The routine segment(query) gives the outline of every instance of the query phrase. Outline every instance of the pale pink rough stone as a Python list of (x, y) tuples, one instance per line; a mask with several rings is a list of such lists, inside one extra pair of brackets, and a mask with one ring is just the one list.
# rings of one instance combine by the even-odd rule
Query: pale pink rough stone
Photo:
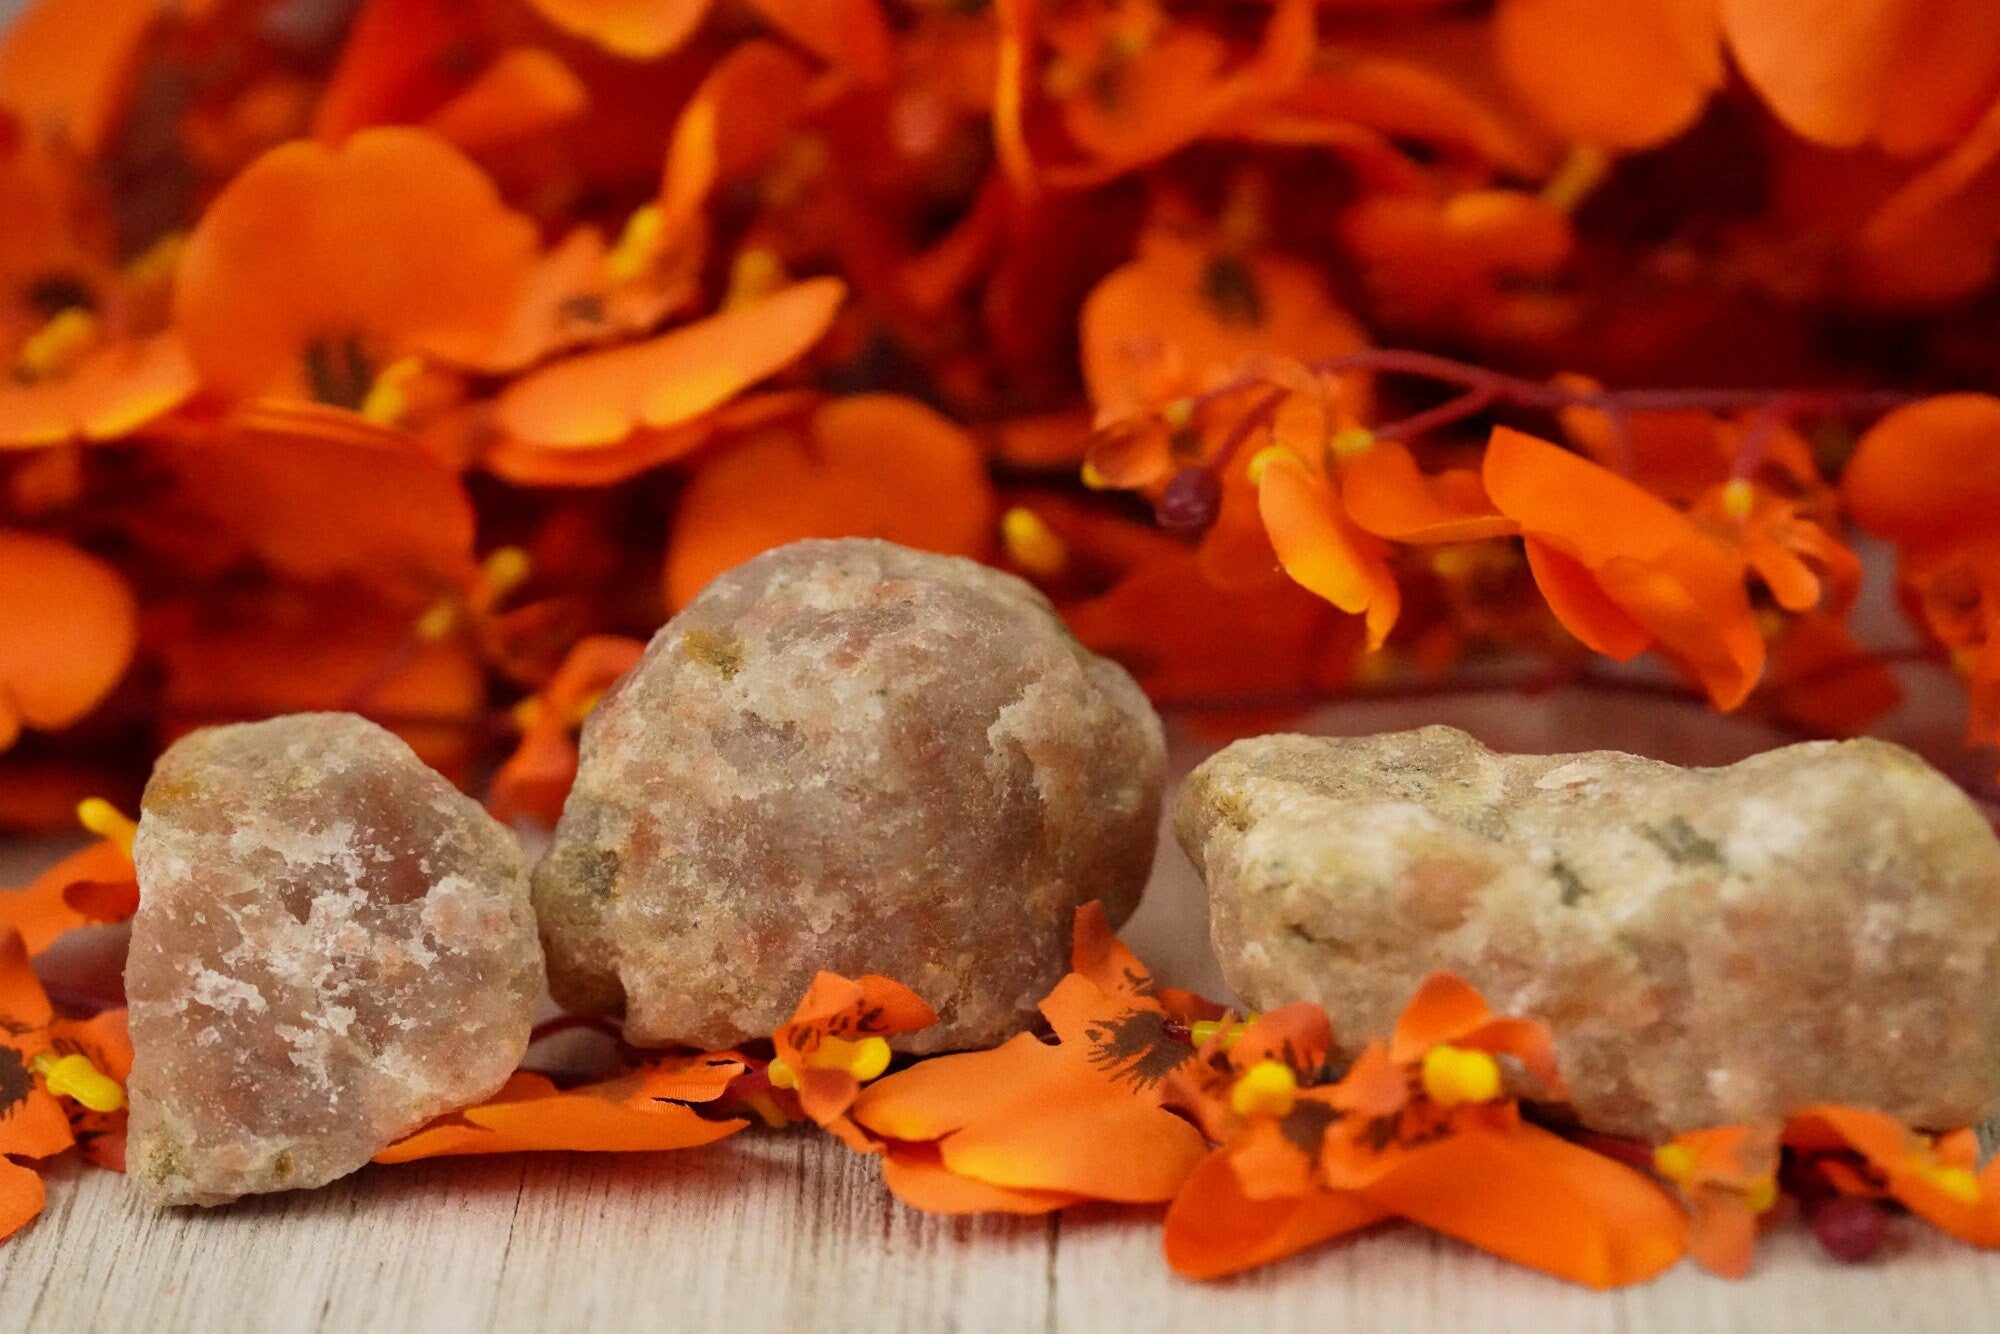
[(1721, 769), (1685, 769), (1613, 751), (1544, 756), (1495, 754), (1454, 728), (1433, 728), (1355, 739), (1273, 735), (1233, 744), (1192, 773), (1176, 803), (1179, 838), (1208, 881), (1215, 946), (1227, 980), (1255, 1008), (1307, 998), (1327, 1007), (1345, 1056), (1389, 1029), (1425, 974), (1449, 968), (1482, 990), (1495, 1009), (1549, 1022), (1575, 1113), (1589, 1127), (1651, 1139), (1701, 1127), (1762, 1121), (1823, 1100), (1878, 1108), (1930, 1129), (1974, 1124), (2000, 1099), (2000, 842), (1971, 800), (1911, 752), (1873, 740), (1787, 746)]
[(770, 1032), (788, 1014), (817, 971), (890, 974), (937, 1008), (941, 1023), (899, 1044), (922, 1052), (995, 1042), (1033, 1019), (1035, 1003), (1065, 970), (1074, 908), (1095, 898), (1119, 921), (1133, 908), (1150, 869), (1165, 762), (1160, 723), (1128, 674), (1075, 642), (1042, 596), (1018, 579), (971, 562), (866, 540), (806, 541), (772, 551), (720, 577), (657, 634), (641, 663), (606, 695), (583, 729), (581, 769), (534, 887), (556, 999), (576, 1009), (620, 1017), (631, 1042), (721, 1047)]
[(248, 1193), (317, 1186), (362, 1167), (376, 1151), (440, 1113), (485, 1098), (521, 1061), (544, 977), (523, 865), (512, 836), (386, 730), (354, 715), (328, 712), (204, 730), (180, 740), (161, 757), (145, 793), (134, 853), (141, 890), (126, 977), (134, 1049), (128, 1172), (143, 1194), (162, 1204), (219, 1204)]

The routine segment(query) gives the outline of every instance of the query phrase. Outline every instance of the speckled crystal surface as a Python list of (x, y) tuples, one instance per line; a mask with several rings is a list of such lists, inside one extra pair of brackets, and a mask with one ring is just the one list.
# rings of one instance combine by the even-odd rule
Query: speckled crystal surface
[(1875, 1107), (1931, 1129), (1974, 1124), (2000, 1099), (2000, 843), (1974, 804), (1945, 778), (1906, 750), (1873, 740), (1787, 746), (1721, 769), (1684, 769), (1617, 752), (1500, 756), (1450, 727), (1353, 739), (1271, 736), (1235, 743), (1194, 771), (1177, 800), (1178, 835), (1209, 883), (1214, 941), (1229, 983), (1257, 1008), (1305, 998), (1326, 1005), (1346, 1054), (1388, 1029), (1427, 973), (1447, 967), (1479, 987), (1496, 1009), (1550, 1022), (1576, 1115), (1593, 1128), (1651, 1139), (1694, 1128), (1759, 1121), (1820, 1100)]
[(622, 1018), (628, 1041), (720, 1047), (768, 1033), (787, 1016), (817, 970), (890, 974), (937, 1008), (940, 1024), (898, 1043), (919, 1052), (995, 1042), (1032, 1019), (1035, 1003), (1065, 970), (1074, 908), (1096, 898), (1118, 922), (1134, 907), (1151, 866), (1165, 761), (1160, 723), (1129, 675), (1077, 645), (1041, 595), (1019, 579), (967, 561), (857, 539), (792, 543), (723, 574), (655, 636), (640, 664), (605, 696), (583, 729), (580, 772), (534, 886), (556, 999), (573, 1008)]
[(134, 853), (141, 890), (126, 975), (134, 1049), (128, 1171), (137, 1188), (159, 1204), (218, 1204), (249, 1193), (319, 1185), (359, 1168), (378, 1150), (437, 1114), (486, 1097), (522, 1058), (544, 975), (522, 860), (511, 834), (421, 761), (393, 734), (352, 714), (321, 713), (198, 731), (163, 754), (145, 793)]

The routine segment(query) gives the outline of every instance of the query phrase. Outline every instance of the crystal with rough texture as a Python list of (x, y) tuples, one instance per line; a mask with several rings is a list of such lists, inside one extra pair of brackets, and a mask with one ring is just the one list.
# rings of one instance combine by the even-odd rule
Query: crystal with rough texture
[(1453, 728), (1433, 728), (1357, 739), (1273, 736), (1235, 743), (1194, 771), (1177, 800), (1178, 835), (1209, 884), (1214, 939), (1227, 979), (1253, 1007), (1309, 998), (1327, 1007), (1346, 1053), (1390, 1029), (1400, 1008), (1432, 969), (1452, 969), (1483, 991), (1498, 1012), (1535, 1016), (1551, 1024), (1575, 1115), (1592, 1128), (1651, 1139), (1694, 1128), (1763, 1120), (1820, 1100), (1862, 1104), (1934, 1129), (1976, 1123), (2000, 1098), (2000, 842), (1969, 798), (1907, 750), (1872, 740), (1791, 745), (1725, 768), (1685, 769), (1617, 752), (1500, 756)]
[(145, 791), (134, 853), (141, 890), (126, 976), (134, 1049), (128, 1170), (142, 1193), (162, 1204), (219, 1204), (249, 1193), (319, 1185), (359, 1168), (378, 1150), (436, 1115), (494, 1092), (522, 1058), (544, 976), (522, 860), (511, 834), (385, 730), (352, 714), (321, 713), (196, 731), (163, 754)]
[(722, 1047), (769, 1032), (787, 1016), (817, 970), (887, 974), (913, 988), (939, 1011), (940, 1023), (897, 1044), (928, 1052), (996, 1041), (1032, 1019), (1035, 1003), (1064, 971), (1074, 908), (1099, 898), (1115, 921), (1130, 913), (1150, 871), (1165, 763), (1161, 724), (1125, 671), (1081, 648), (1029, 584), (972, 562), (855, 538), (785, 545), (720, 576), (656, 635), (639, 665), (608, 692), (583, 728), (581, 768), (534, 888), (555, 995), (565, 1006), (622, 1018), (628, 1041)]

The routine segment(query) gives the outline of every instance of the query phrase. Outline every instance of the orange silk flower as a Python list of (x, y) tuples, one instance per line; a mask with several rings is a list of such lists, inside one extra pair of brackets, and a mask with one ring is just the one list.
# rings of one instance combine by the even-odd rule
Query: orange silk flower
[(1099, 904), (1078, 909), (1072, 970), (1040, 1004), (1055, 1041), (1021, 1033), (992, 1050), (934, 1057), (868, 1087), (853, 1106), (853, 1121), (884, 1144), (884, 1180), (899, 1197), (918, 1208), (944, 1212), (1043, 1212), (1084, 1198), (1148, 1203), (1168, 1200), (1203, 1154), (1200, 1132), (1161, 1105), (1167, 1076), (1194, 1056), (1186, 1025), (1218, 1011), (1190, 996), (1158, 988), (1138, 960), (1112, 934)]

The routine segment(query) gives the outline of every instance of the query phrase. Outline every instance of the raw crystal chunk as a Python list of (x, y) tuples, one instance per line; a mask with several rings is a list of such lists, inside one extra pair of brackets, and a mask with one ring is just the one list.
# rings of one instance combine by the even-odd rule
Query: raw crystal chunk
[(1326, 1006), (1348, 1054), (1388, 1028), (1427, 972), (1451, 968), (1482, 990), (1497, 1010), (1549, 1021), (1578, 1118), (1597, 1129), (1649, 1138), (1698, 1127), (1756, 1121), (1820, 1100), (1863, 1104), (1933, 1128), (1975, 1124), (2000, 1098), (2000, 843), (1970, 799), (1910, 752), (1881, 742), (1810, 743), (1772, 751), (1723, 769), (1684, 769), (1613, 751), (1549, 756), (1499, 756), (1450, 727), (1354, 739), (1271, 736), (1234, 744), (1194, 771), (1177, 800), (1179, 838), (1208, 881), (1215, 943), (1228, 981), (1255, 1007), (1308, 998)]
[(163, 754), (145, 791), (134, 853), (141, 890), (126, 977), (135, 1057), (130, 1082), (129, 1174), (145, 1195), (162, 1204), (219, 1204), (249, 1193), (319, 1185), (362, 1167), (375, 1152), (437, 1114), (488, 1096), (523, 1056), (544, 975), (521, 857), (511, 835), (383, 728), (351, 714), (319, 713), (196, 731)]
[(723, 1047), (773, 1030), (819, 970), (887, 974), (913, 988), (939, 1011), (940, 1023), (900, 1044), (921, 1052), (995, 1041), (1032, 1019), (1035, 1002), (1064, 971), (1074, 908), (1100, 898), (1115, 921), (1130, 914), (1150, 870), (1163, 777), (1163, 738), (1157, 717), (1125, 671), (1081, 648), (1027, 583), (971, 562), (862, 539), (801, 542), (772, 551), (721, 576), (656, 635), (639, 665), (606, 695), (583, 729), (580, 772), (534, 886), (556, 999), (575, 1009), (622, 1017), (629, 1041)]

